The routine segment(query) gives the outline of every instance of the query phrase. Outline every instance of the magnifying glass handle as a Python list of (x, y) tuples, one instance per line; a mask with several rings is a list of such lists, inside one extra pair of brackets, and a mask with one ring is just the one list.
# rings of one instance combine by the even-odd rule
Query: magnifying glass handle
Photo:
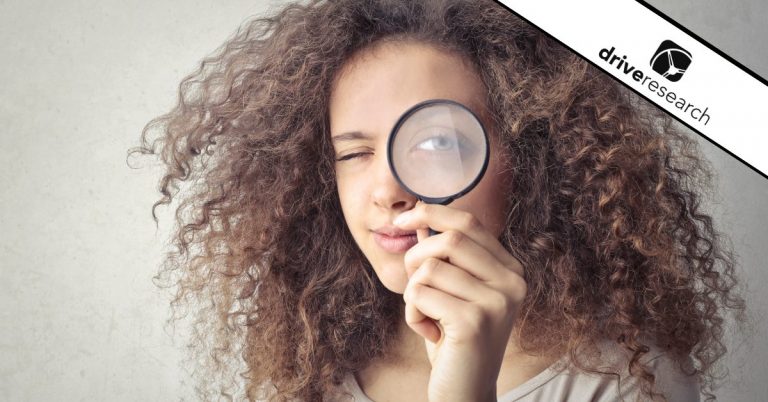
[(431, 236), (429, 237), (442, 233), (440, 232), (435, 231), (431, 228), (429, 228), (428, 231), (428, 236)]

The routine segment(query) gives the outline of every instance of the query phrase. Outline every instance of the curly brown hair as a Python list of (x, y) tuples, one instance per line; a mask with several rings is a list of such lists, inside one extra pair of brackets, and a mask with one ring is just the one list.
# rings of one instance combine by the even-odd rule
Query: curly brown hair
[(515, 329), (525, 351), (542, 353), (564, 347), (581, 370), (596, 370), (579, 358), (596, 339), (611, 339), (631, 353), (630, 372), (642, 380), (644, 393), (653, 395), (654, 375), (638, 360), (648, 352), (648, 338), (681, 361), (691, 356), (707, 397), (716, 377), (713, 367), (726, 351), (723, 339), (726, 311), (736, 312), (737, 322), (744, 322), (745, 303), (736, 291), (735, 257), (700, 205), (702, 192), (709, 189), (711, 172), (690, 138), (676, 128), (668, 117), (568, 50), (493, 1), (463, 0), (314, 0), (286, 5), (270, 16), (252, 19), (179, 85), (179, 103), (168, 113), (151, 120), (141, 134), (141, 145), (129, 151), (160, 156), (167, 168), (158, 186), (162, 196), (151, 208), (156, 223), (155, 209), (179, 196), (179, 184), (189, 183), (177, 208), (173, 246), (155, 279), (158, 285), (176, 288), (170, 321), (177, 321), (190, 306), (195, 311), (191, 347), (196, 358), (197, 393), (201, 399), (264, 399), (269, 392), (278, 400), (320, 400), (336, 392), (345, 374), (357, 371), (389, 351), (403, 311), (402, 298), (382, 285), (345, 226), (336, 189), (333, 150), (329, 137), (328, 98), (335, 75), (353, 54), (381, 40), (412, 39), (460, 53), (474, 64), (487, 89), (487, 104), (510, 161), (508, 171), (513, 185), (502, 244), (524, 264), (528, 292)]

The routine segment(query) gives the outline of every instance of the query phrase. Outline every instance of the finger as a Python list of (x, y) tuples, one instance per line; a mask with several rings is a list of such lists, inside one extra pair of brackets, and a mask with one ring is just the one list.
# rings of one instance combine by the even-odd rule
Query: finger
[(410, 289), (414, 286), (419, 284), (409, 281), (403, 294), (403, 297), (405, 301), (405, 319), (407, 324), (418, 334), (434, 343), (437, 343), (441, 337), (441, 331), (436, 322), (417, 309), (415, 304), (410, 302), (409, 297), (412, 291)]
[(438, 232), (457, 231), (463, 233), (487, 250), (506, 267), (513, 270), (520, 275), (523, 276), (523, 269), (518, 260), (511, 255), (501, 244), (495, 236), (488, 231), (476, 217), (469, 212), (454, 208), (437, 204), (430, 204), (419, 202), (414, 208), (399, 215), (395, 221), (395, 225), (404, 230), (415, 230), (421, 228), (431, 228)]
[(474, 302), (482, 300), (483, 296), (488, 294), (489, 288), (481, 283), (479, 279), (473, 276), (465, 270), (442, 260), (438, 258), (430, 257), (423, 261), (410, 277), (409, 281), (436, 289), (463, 301)]
[[(472, 304), (458, 299), (448, 294), (436, 289), (416, 283), (412, 283), (407, 287), (406, 292), (407, 305), (412, 305), (414, 309), (423, 315), (435, 321), (435, 326), (439, 329), (440, 323), (444, 327), (447, 322), (456, 321), (453, 315), (466, 310), (472, 308)], [(406, 318), (407, 324), (416, 330), (412, 324), (417, 322), (418, 317), (411, 316), (410, 319)]]
[(421, 321), (429, 317), (427, 317), (416, 309), (414, 305), (409, 303), (408, 295), (411, 287), (414, 286), (415, 282), (413, 282), (409, 279), (403, 292), (402, 296), (405, 302), (405, 314), (406, 322), (416, 323)]
[(409, 284), (419, 284), (437, 290), (464, 302), (483, 307), (488, 312), (511, 317), (515, 314), (519, 305), (523, 300), (528, 289), (523, 278), (512, 272), (508, 272), (510, 280), (498, 285), (486, 284), (471, 275), (465, 270), (436, 258), (428, 258), (409, 279)]
[(418, 334), (436, 344), (440, 340), (442, 332), (435, 321), (423, 314), (416, 308), (415, 304), (406, 302), (405, 309), (405, 318), (407, 325), (413, 329)]
[(429, 237), (429, 231), (428, 229), (418, 228), (420, 229), (416, 229), (417, 236), (417, 240), (420, 242), (423, 240), (428, 238)]
[(501, 282), (509, 280), (510, 269), (501, 263), (495, 256), (464, 233), (454, 230), (449, 230), (421, 241), (404, 254), (404, 266), (408, 275), (413, 275), (420, 266), (429, 258), (435, 258), (442, 259), (451, 264), (465, 270), (471, 275), (484, 282)]

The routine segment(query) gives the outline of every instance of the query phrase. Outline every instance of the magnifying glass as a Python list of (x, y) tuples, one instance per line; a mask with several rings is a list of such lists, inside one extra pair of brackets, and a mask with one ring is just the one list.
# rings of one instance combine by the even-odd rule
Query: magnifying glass
[[(489, 158), (489, 140), (485, 129), (477, 116), (465, 106), (455, 101), (443, 99), (433, 99), (416, 104), (405, 112), (398, 120), (391, 132), (388, 140), (387, 153), (388, 163), (395, 178), (405, 190), (425, 203), (446, 205), (472, 190), (481, 179), (487, 167)], [(438, 234), (430, 228), (429, 235)]]

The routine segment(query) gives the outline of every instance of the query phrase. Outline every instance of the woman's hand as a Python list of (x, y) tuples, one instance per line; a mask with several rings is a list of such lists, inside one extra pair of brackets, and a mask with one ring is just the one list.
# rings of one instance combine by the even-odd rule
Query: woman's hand
[[(476, 402), (496, 401), (496, 383), (505, 351), (518, 310), (527, 290), (523, 275), (523, 267), (473, 215), (467, 212), (441, 205), (419, 203), (413, 209), (400, 215), (394, 224), (405, 230), (417, 230), (419, 242), (405, 253), (405, 266), (409, 280), (403, 295), (406, 304), (405, 313), (406, 324), (424, 338), (432, 368), (428, 391), (428, 400), (436, 402)], [(428, 227), (441, 233), (427, 238)]]

